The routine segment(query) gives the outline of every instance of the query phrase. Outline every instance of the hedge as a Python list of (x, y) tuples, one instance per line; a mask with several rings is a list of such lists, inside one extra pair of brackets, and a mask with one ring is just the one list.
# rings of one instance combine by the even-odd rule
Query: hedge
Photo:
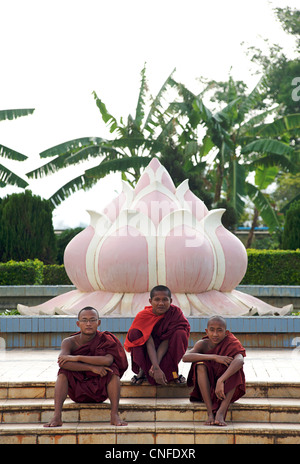
[(247, 271), (241, 283), (245, 285), (300, 285), (300, 250), (293, 251), (289, 250), (265, 250), (247, 249), (248, 259), (248, 266)]
[(0, 263), (0, 285), (69, 285), (71, 282), (66, 273), (63, 265), (44, 265), (41, 261), (37, 260), (27, 260), (23, 262), (10, 261), (6, 263)]
[(44, 266), (42, 262), (36, 259), (37, 260), (27, 260), (23, 262), (19, 262), (11, 260), (5, 263), (0, 263), (0, 285), (43, 285), (43, 268)]
[[(264, 250), (248, 249), (248, 266), (247, 271), (241, 283), (244, 285), (300, 285), (300, 250), (293, 251), (287, 250)], [(44, 265), (41, 261), (37, 260), (27, 260), (23, 262), (10, 261), (6, 263), (0, 263), (0, 285), (67, 285), (71, 284), (63, 265)]]

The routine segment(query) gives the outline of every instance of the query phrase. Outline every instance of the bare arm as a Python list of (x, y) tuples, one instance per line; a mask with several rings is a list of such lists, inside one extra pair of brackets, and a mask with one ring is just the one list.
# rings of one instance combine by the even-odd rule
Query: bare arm
[(183, 362), (190, 362), (195, 363), (193, 362), (214, 361), (223, 364), (228, 365), (230, 364), (233, 358), (228, 356), (222, 356), (214, 354), (206, 354), (202, 351), (205, 351), (204, 347), (206, 346), (204, 344), (205, 342), (201, 340), (194, 345), (193, 349), (187, 352), (182, 358)]
[(239, 370), (241, 369), (244, 363), (244, 359), (242, 355), (243, 354), (237, 354), (233, 359), (229, 366), (226, 370), (219, 378), (217, 381), (215, 392), (217, 397), (221, 400), (225, 398), (224, 389), (224, 382)]
[(164, 340), (160, 345), (156, 351), (154, 343), (152, 336), (150, 336), (146, 344), (148, 354), (150, 359), (152, 363), (152, 366), (150, 370), (153, 374), (153, 376), (157, 383), (163, 384), (167, 384), (165, 376), (159, 365), (163, 357), (166, 353), (168, 349), (168, 340)]
[(65, 339), (62, 343), (61, 353), (58, 358), (59, 367), (62, 367), (67, 370), (76, 371), (84, 371), (93, 370), (93, 367), (101, 367), (108, 368), (113, 362), (113, 355), (108, 354), (104, 356), (90, 356), (72, 355), (72, 347), (73, 345), (71, 339)]

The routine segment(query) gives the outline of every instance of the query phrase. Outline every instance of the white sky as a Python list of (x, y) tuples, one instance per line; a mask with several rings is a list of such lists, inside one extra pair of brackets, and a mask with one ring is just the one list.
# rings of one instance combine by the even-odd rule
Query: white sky
[[(242, 41), (249, 45), (262, 45), (265, 38), (284, 46), (287, 53), (294, 43), (282, 30), (272, 11), (272, 7), (299, 7), (299, 0), (151, 0), (84, 0), (2, 0), (0, 4), (1, 38), (0, 109), (35, 107), (35, 114), (12, 121), (0, 121), (0, 143), (25, 154), (30, 158), (24, 163), (1, 161), (21, 175), (45, 162), (38, 157), (40, 152), (55, 145), (79, 137), (90, 136), (109, 137), (108, 133), (92, 96), (94, 90), (105, 103), (109, 111), (118, 118), (134, 112), (140, 84), (140, 72), (146, 61), (148, 82), (151, 93), (155, 95), (168, 75), (176, 67), (175, 78), (196, 92), (200, 89), (196, 78), (202, 76), (210, 79), (226, 80), (230, 71), (235, 79), (242, 79), (251, 87), (259, 80), (251, 74), (254, 69), (245, 53), (246, 47), (241, 46)], [(88, 193), (79, 192), (75, 194), (54, 211), (54, 228), (74, 227), (89, 224), (88, 208), (100, 211), (120, 190), (120, 173), (106, 177)], [(36, 194), (47, 199), (68, 179), (82, 172), (82, 166), (73, 171), (67, 170), (61, 174), (30, 182), (30, 189)], [(8, 187), (1, 192), (1, 196), (20, 190)]]

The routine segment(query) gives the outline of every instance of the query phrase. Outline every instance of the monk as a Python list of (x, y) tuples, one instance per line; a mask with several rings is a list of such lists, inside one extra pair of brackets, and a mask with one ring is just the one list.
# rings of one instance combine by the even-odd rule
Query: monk
[(190, 393), (190, 401), (203, 401), (207, 407), (208, 418), (205, 424), (210, 425), (226, 426), (225, 418), (229, 405), (237, 400), (245, 394), (245, 378), (243, 370), (244, 357), (246, 356), (245, 350), (237, 338), (226, 329), (226, 320), (220, 316), (212, 316), (208, 321), (206, 331), (206, 336), (195, 344), (193, 348), (183, 356), (183, 361), (192, 363), (187, 382), (188, 386), (194, 386), (194, 390)]
[(190, 326), (188, 321), (180, 308), (172, 304), (171, 292), (168, 287), (160, 285), (153, 288), (150, 293), (150, 306), (147, 306), (137, 314), (127, 334), (124, 346), (127, 352), (131, 352), (132, 370), (136, 375), (130, 380), (134, 384), (140, 385), (146, 378), (151, 385), (165, 385), (172, 381), (176, 383), (185, 383), (186, 379), (182, 375), (178, 375), (178, 365), (187, 348), (190, 330)]
[(120, 393), (120, 379), (128, 367), (126, 354), (119, 340), (112, 333), (97, 331), (100, 324), (99, 316), (97, 310), (91, 307), (86, 307), (79, 311), (77, 325), (81, 330), (62, 341), (60, 354), (58, 358), (59, 370), (55, 388), (55, 410), (53, 418), (43, 427), (57, 427), (62, 425), (62, 408), (67, 395), (76, 403), (99, 403), (109, 398), (111, 405), (111, 424), (118, 426), (128, 425), (121, 420), (118, 412)]

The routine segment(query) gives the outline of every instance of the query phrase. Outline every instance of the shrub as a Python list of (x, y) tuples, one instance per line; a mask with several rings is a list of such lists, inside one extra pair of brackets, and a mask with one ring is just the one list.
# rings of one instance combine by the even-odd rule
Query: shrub
[(300, 251), (272, 250), (263, 250), (247, 249), (248, 259), (248, 266), (247, 271), (241, 283), (241, 284), (256, 285), (300, 285)]
[(286, 250), (295, 250), (300, 247), (300, 200), (292, 203), (291, 207), (288, 210), (286, 214), (283, 234), (282, 239), (282, 248)]
[(1, 261), (7, 261), (11, 260), (20, 261), (38, 259), (45, 263), (56, 263), (56, 239), (52, 222), (52, 206), (49, 200), (43, 200), (38, 196), (32, 195), (31, 191), (28, 190), (23, 193), (9, 195), (3, 199), (0, 199), (0, 257)]
[(0, 285), (41, 285), (43, 282), (43, 263), (37, 259), (35, 260), (27, 260), (23, 262), (10, 261), (6, 263), (0, 263)]
[(68, 285), (72, 284), (65, 270), (64, 265), (45, 265), (43, 268), (43, 285)]

